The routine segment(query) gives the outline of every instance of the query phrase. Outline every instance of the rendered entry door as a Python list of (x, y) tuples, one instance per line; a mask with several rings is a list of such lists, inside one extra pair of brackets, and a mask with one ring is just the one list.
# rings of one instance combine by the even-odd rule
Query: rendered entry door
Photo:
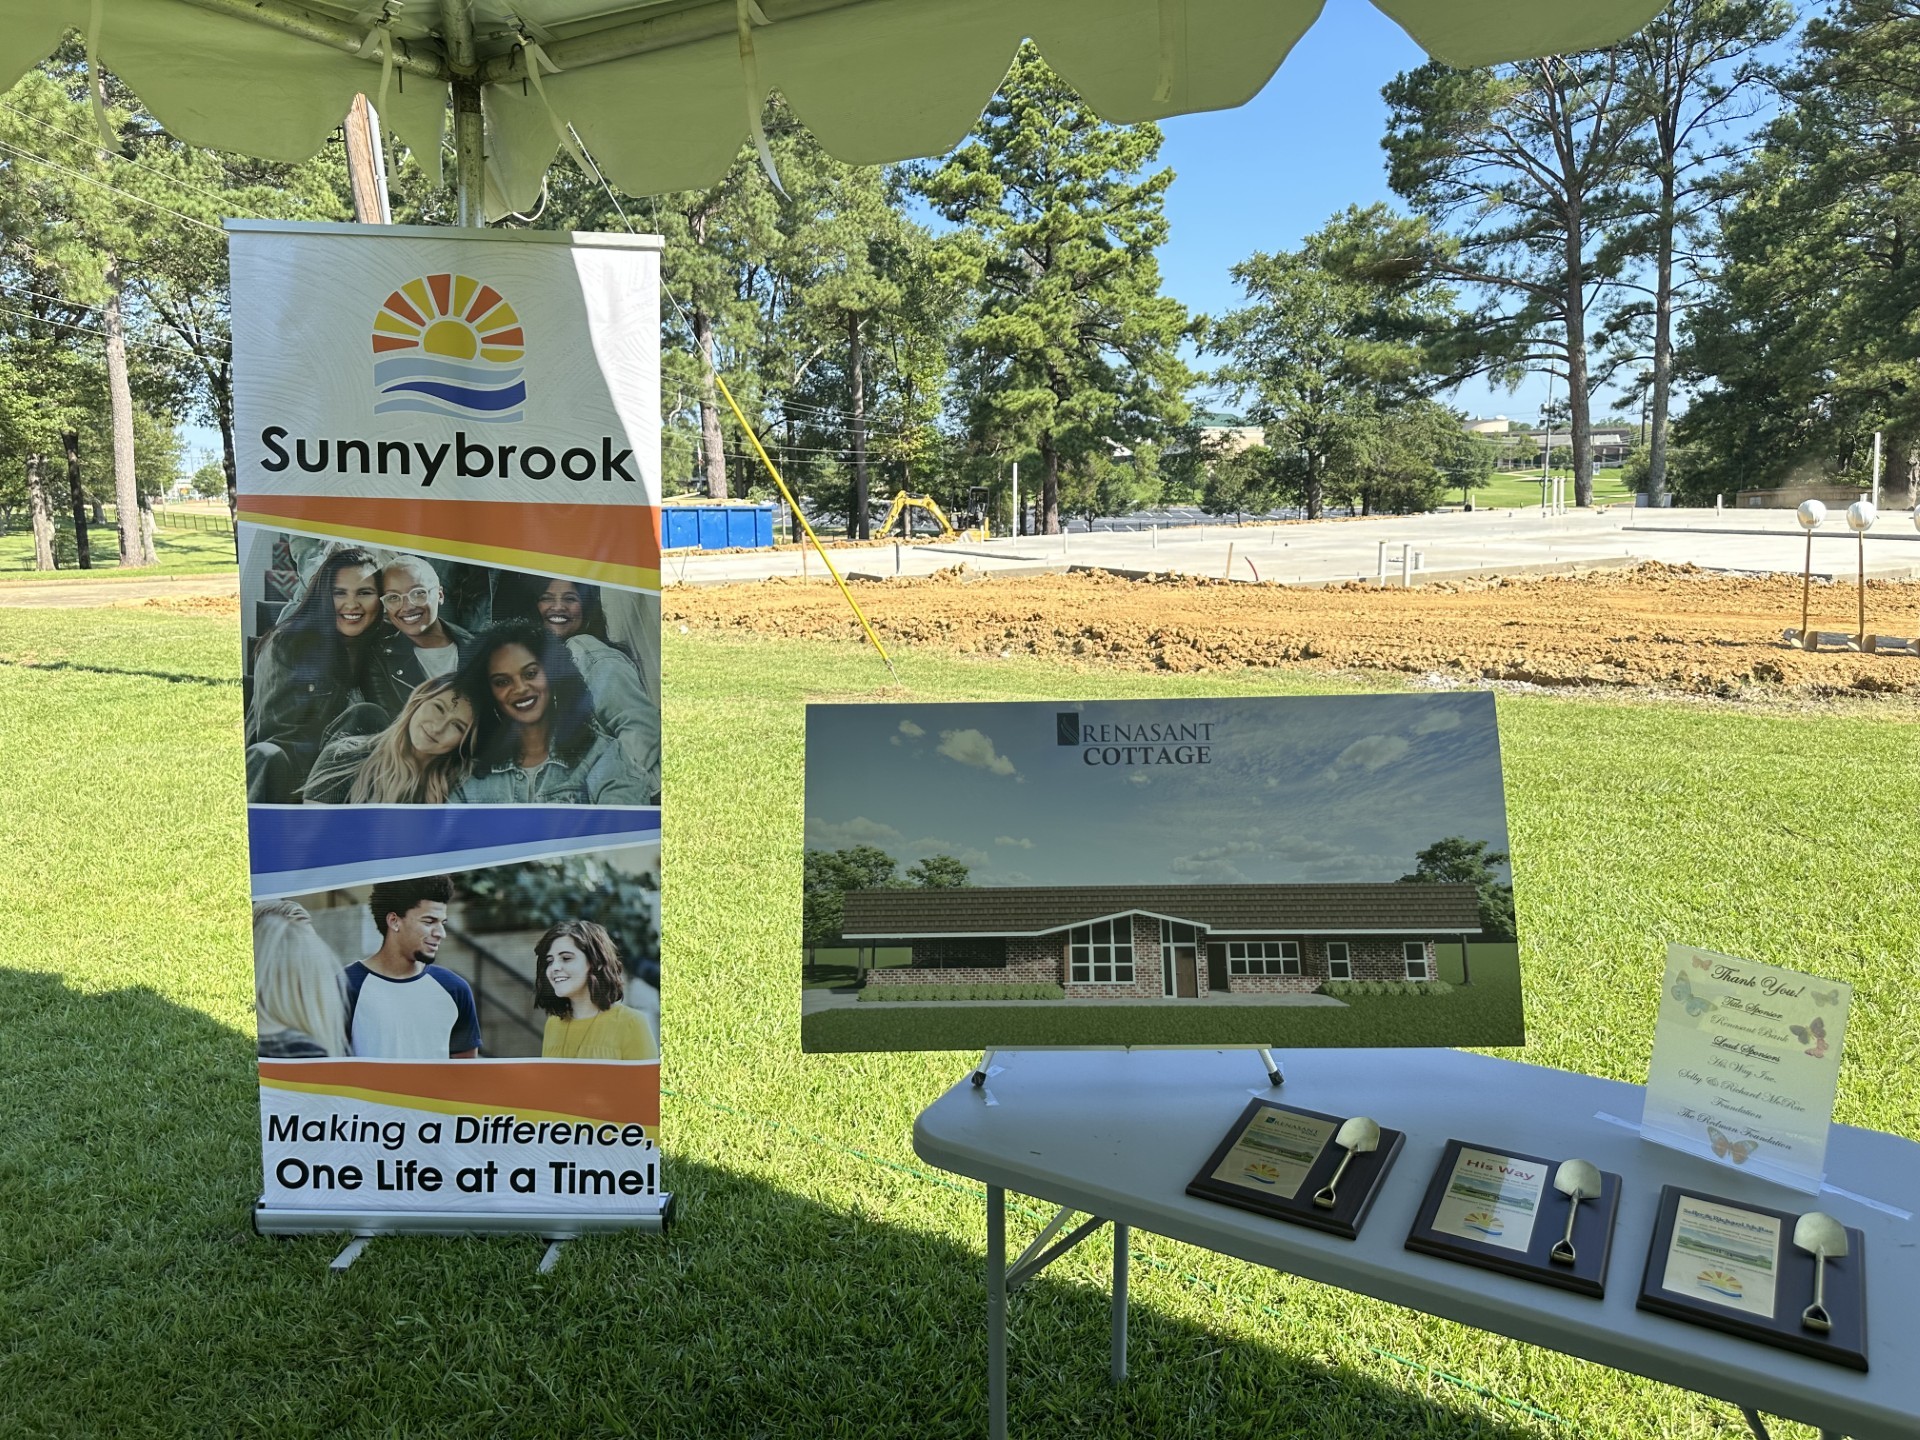
[(1196, 926), (1162, 920), (1163, 993), (1168, 996), (1183, 998), (1198, 998), (1201, 993), (1199, 962), (1199, 934)]

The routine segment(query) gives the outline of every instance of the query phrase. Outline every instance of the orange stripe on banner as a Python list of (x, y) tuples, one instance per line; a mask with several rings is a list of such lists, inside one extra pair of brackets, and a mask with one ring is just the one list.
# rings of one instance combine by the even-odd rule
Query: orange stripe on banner
[[(537, 554), (599, 560), (631, 567), (658, 569), (660, 547), (659, 508), (652, 506), (294, 495), (241, 496), (237, 507), (242, 514), (267, 516)], [(606, 555), (606, 549), (614, 549), (618, 558)]]
[(646, 591), (657, 591), (660, 587), (659, 569), (646, 569), (569, 557), (427, 539), (414, 535), (385, 532), (363, 527), (280, 517), (264, 512), (242, 516), (248, 521), (358, 541), (378, 548), (428, 552), (441, 556)]
[(596, 1062), (498, 1061), (396, 1064), (380, 1060), (258, 1061), (260, 1083), (365, 1093), (373, 1090), (392, 1097), (390, 1103), (405, 1105), (412, 1096), (428, 1102), (449, 1102), (500, 1113), (528, 1110), (619, 1123), (659, 1124), (660, 1084), (658, 1063), (629, 1064)]

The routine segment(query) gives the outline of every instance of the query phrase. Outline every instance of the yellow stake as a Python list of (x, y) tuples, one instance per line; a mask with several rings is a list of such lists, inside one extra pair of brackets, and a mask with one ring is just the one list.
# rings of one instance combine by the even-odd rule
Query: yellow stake
[(899, 678), (890, 658), (780, 475), (716, 367), (714, 377), (721, 392), (758, 457), (775, 483), (806, 536), (813, 545), (860, 624), (863, 631), (898, 684)]

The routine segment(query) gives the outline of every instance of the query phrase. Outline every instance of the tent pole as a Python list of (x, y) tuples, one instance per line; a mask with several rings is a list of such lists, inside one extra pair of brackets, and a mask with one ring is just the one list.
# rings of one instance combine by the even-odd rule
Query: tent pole
[(479, 83), (469, 78), (456, 76), (451, 83), (453, 103), (453, 128), (458, 225), (465, 227), (484, 227), (484, 132)]
[(477, 70), (471, 7), (473, 0), (440, 0), (442, 41), (445, 49), (452, 93), (457, 222), (462, 228), (484, 226), (484, 129), (481, 102), (481, 81)]

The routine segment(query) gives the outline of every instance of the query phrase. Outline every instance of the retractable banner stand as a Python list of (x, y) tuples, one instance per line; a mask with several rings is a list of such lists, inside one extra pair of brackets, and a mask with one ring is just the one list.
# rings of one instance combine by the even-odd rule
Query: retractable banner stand
[(262, 1232), (527, 1231), (558, 1238), (591, 1230), (660, 1227), (671, 1208), (659, 1165), (659, 243), (657, 238), (230, 222), (246, 745), (264, 1183), (255, 1223)]

